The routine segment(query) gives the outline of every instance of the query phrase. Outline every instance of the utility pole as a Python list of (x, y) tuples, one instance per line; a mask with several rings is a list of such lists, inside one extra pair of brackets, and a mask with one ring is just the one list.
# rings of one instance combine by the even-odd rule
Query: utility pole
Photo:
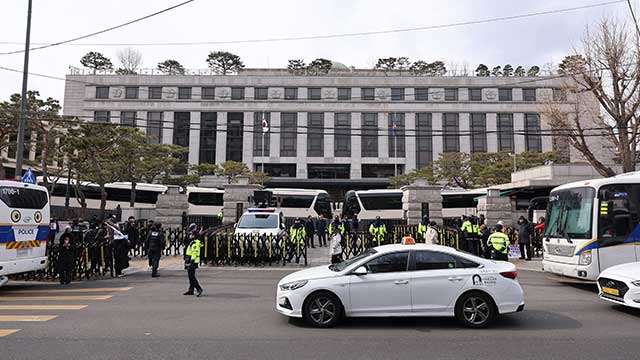
[(16, 158), (15, 179), (21, 179), (22, 175), (24, 144), (24, 137), (26, 117), (27, 101), (27, 85), (28, 79), (29, 59), (30, 37), (32, 6), (32, 0), (28, 0), (28, 6), (27, 23), (25, 47), (23, 74), (21, 100), (21, 104), (18, 127)]

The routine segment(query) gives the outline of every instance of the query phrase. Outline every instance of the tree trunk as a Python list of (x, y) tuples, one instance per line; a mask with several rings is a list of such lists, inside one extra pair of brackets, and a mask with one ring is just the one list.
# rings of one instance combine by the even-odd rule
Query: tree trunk
[(101, 199), (100, 206), (100, 210), (101, 218), (105, 219), (104, 218), (104, 216), (106, 207), (107, 195), (106, 188), (104, 183), (102, 183), (98, 186), (100, 186)]
[(131, 190), (130, 203), (130, 207), (133, 208), (135, 207), (136, 192), (136, 188), (137, 184), (135, 180), (132, 180), (131, 183)]
[(0, 159), (0, 179), (5, 179), (6, 177), (6, 173), (4, 167), (3, 160), (5, 159)]

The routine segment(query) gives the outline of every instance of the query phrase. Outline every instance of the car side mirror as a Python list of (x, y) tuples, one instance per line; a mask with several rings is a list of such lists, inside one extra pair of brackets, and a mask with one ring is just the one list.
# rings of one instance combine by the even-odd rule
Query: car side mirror
[(362, 276), (367, 274), (368, 272), (367, 268), (365, 266), (361, 266), (359, 267), (353, 271), (353, 274), (358, 276)]

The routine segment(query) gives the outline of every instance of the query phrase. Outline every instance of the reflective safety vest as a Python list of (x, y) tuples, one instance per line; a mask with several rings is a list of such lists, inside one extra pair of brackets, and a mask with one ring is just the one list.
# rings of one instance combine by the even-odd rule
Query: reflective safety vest
[(186, 255), (190, 257), (191, 261), (191, 263), (195, 264), (199, 264), (200, 262), (200, 252), (202, 245), (201, 241), (198, 239), (194, 239), (191, 243), (189, 247), (187, 248)]
[(337, 222), (337, 223), (334, 221), (330, 223), (329, 228), (329, 232), (330, 236), (332, 233), (333, 235), (334, 229), (337, 225), (340, 233), (340, 234), (344, 236), (345, 230), (345, 228), (344, 223), (340, 222)]
[(468, 235), (480, 235), (480, 229), (479, 225), (475, 224), (472, 224), (470, 220), (469, 222), (467, 219), (462, 225), (462, 226), (461, 230)]
[(422, 240), (426, 241), (426, 237), (429, 226), (421, 223), (419, 224), (418, 225), (418, 231), (417, 229), (418, 238)]
[(374, 241), (378, 243), (378, 247), (384, 239), (384, 237), (387, 233), (386, 226), (385, 224), (381, 224), (378, 226), (374, 225), (376, 224), (371, 224), (369, 228), (369, 231), (372, 236)]
[(221, 222), (223, 218), (223, 212), (221, 211), (219, 211), (217, 215), (218, 218)]
[(290, 229), (290, 237), (294, 245), (295, 244), (304, 244), (304, 240), (306, 236), (306, 231), (304, 227), (296, 228), (292, 226)]
[(509, 236), (501, 232), (495, 232), (489, 236), (488, 242), (488, 246), (490, 246), (493, 252), (504, 254), (508, 254), (510, 243)]

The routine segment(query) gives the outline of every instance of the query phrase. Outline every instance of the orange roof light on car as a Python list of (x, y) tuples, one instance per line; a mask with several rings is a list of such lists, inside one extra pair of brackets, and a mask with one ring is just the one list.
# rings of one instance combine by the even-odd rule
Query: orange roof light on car
[(413, 237), (411, 236), (404, 236), (402, 239), (402, 244), (405, 245), (415, 245), (415, 241)]

